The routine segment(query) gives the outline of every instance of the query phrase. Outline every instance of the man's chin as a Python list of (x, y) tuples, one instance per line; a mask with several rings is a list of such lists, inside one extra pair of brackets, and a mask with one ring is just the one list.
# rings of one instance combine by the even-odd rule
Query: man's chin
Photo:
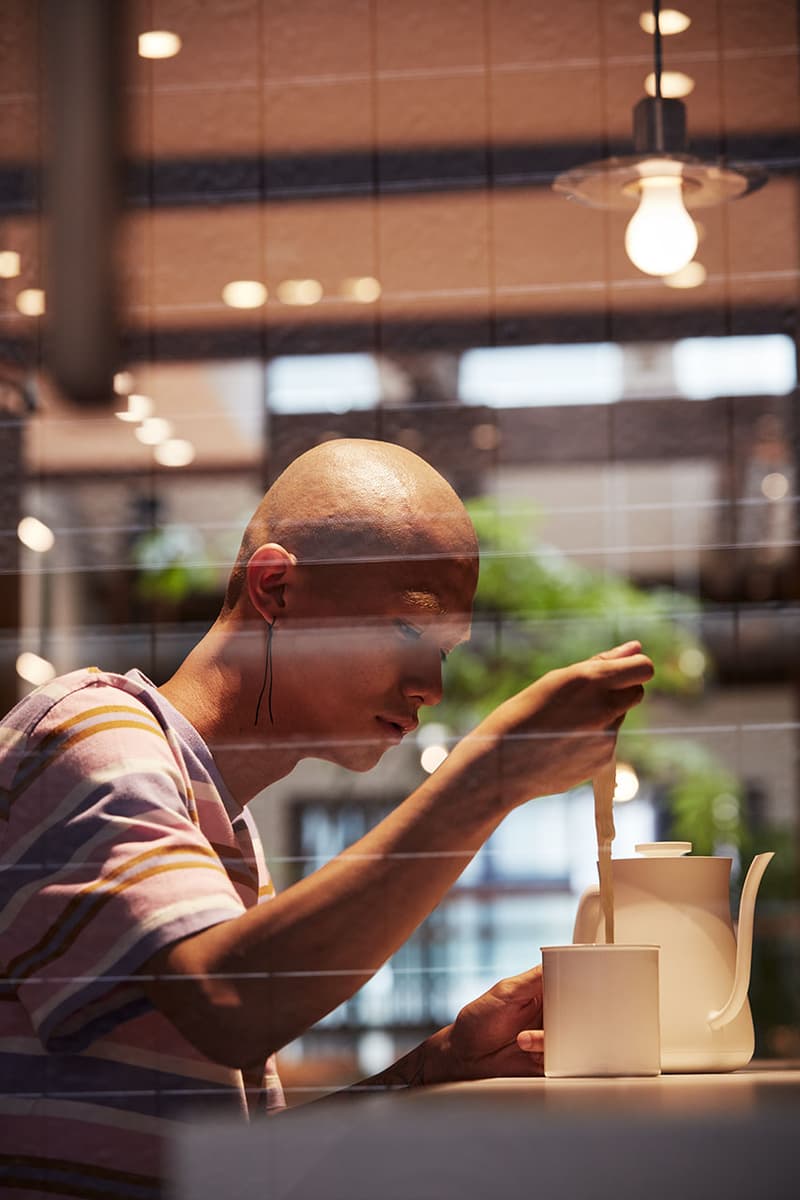
[(354, 772), (365, 773), (371, 770), (378, 764), (389, 747), (382, 745), (369, 747), (352, 748), (352, 753), (346, 753), (339, 759), (340, 765)]
[(390, 747), (386, 742), (376, 739), (375, 741), (343, 742), (329, 746), (326, 753), (320, 756), (342, 767), (354, 772), (365, 773), (374, 768), (380, 761), (385, 753)]

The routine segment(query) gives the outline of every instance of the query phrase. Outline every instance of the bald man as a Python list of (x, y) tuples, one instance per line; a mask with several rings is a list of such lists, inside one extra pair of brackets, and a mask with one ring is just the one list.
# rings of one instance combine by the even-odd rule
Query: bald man
[[(411, 934), (510, 810), (533, 797), (560, 792), (592, 776), (613, 752), (617, 728), (653, 671), (637, 642), (545, 676), (504, 704), (457, 745), (442, 766), (372, 831), (319, 871), (275, 897), (246, 804), (308, 756), (364, 771), (417, 726), (419, 709), (442, 698), (442, 660), (468, 636), (478, 571), (478, 542), (462, 503), (438, 473), (410, 451), (377, 441), (327, 442), (295, 460), (272, 486), (247, 527), (219, 617), (169, 681), (158, 688), (136, 670), (121, 677), (90, 668), (56, 680), (25, 699), (0, 726), (0, 783), (5, 789), (5, 890), (0, 893), (0, 955), (6, 979), (0, 1034), (12, 1091), (37, 1096), (20, 1113), (11, 1103), (0, 1137), (0, 1180), (26, 1194), (95, 1195), (100, 1183), (111, 1194), (158, 1195), (160, 1140), (207, 1103), (243, 1112), (282, 1103), (272, 1055), (353, 994)], [(498, 986), (373, 1082), (392, 1086), (541, 1071), (540, 977), (534, 970)]]

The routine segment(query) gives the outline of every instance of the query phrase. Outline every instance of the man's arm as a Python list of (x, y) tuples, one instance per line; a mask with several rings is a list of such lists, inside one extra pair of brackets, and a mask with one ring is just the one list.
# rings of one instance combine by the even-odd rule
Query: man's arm
[(462, 1009), (452, 1024), (440, 1030), (384, 1071), (350, 1088), (344, 1093), (334, 1093), (331, 1099), (343, 1095), (497, 1077), (541, 1076), (543, 1072), (543, 995), (541, 966), (502, 981)]
[(142, 969), (143, 985), (152, 1001), (206, 1056), (231, 1066), (247, 1066), (289, 1042), (354, 993), (409, 936), (436, 904), (505, 815), (517, 805), (532, 797), (560, 792), (591, 777), (613, 752), (617, 730), (627, 710), (640, 701), (653, 667), (635, 642), (592, 659), (548, 674), (497, 709), (456, 746), (443, 765), (382, 822), (341, 855), (270, 902), (186, 938), (157, 953)]

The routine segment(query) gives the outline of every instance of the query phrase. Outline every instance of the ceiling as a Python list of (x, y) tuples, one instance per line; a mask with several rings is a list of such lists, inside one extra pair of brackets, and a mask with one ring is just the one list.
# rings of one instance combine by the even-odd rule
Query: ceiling
[[(188, 331), (275, 328), (276, 332), (322, 326), (374, 326), (465, 319), (470, 324), (571, 317), (587, 332), (631, 311), (794, 307), (797, 284), (797, 141), (800, 119), (796, 4), (791, 0), (686, 0), (689, 30), (664, 40), (665, 67), (689, 73), (696, 85), (687, 100), (690, 139), (705, 152), (766, 162), (774, 176), (766, 189), (739, 202), (704, 211), (700, 252), (710, 278), (699, 290), (676, 292), (639, 274), (621, 248), (625, 214), (611, 216), (566, 202), (548, 187), (555, 171), (629, 147), (631, 111), (650, 67), (651, 38), (638, 27), (643, 0), (563, 0), (557, 5), (507, 0), (350, 0), (346, 5), (316, 0), (156, 0), (130, 4), (121, 76), (126, 82), (125, 157), (130, 167), (120, 250), (126, 325), (141, 331)], [(28, 0), (6, 0), (0, 57), (2, 241), (22, 254), (22, 276), (3, 283), (0, 330), (9, 340), (33, 339), (37, 319), (16, 312), (18, 288), (44, 286), (37, 151), (44, 145), (39, 5)], [(242, 314), (221, 302), (223, 284), (236, 278), (261, 279), (272, 293), (265, 309)], [(178, 31), (184, 45), (176, 58), (152, 62), (137, 57), (134, 32), (153, 26)], [(323, 299), (311, 308), (289, 310), (274, 294), (281, 279), (312, 277), (323, 283)], [(363, 306), (341, 297), (342, 280), (367, 275), (380, 279), (380, 302)]]
[[(631, 151), (631, 114), (652, 64), (652, 40), (638, 25), (645, 0), (562, 0), (556, 5), (517, 0), (224, 0), (137, 0), (128, 4), (118, 78), (124, 97), (125, 201), (119, 224), (117, 259), (126, 361), (137, 364), (247, 358), (326, 350), (373, 350), (389, 355), (544, 341), (647, 340), (692, 335), (795, 330), (798, 288), (798, 133), (800, 126), (797, 7), (793, 0), (684, 0), (691, 27), (664, 41), (664, 68), (684, 71), (695, 80), (687, 105), (691, 151), (767, 166), (770, 182), (742, 200), (702, 211), (698, 257), (708, 273), (703, 286), (681, 291), (640, 273), (625, 256), (622, 233), (629, 214), (601, 212), (564, 200), (550, 189), (556, 173), (582, 162)], [(46, 5), (29, 0), (5, 0), (0, 37), (0, 248), (21, 254), (21, 275), (0, 281), (0, 355), (9, 370), (25, 370), (41, 362), (44, 317), (22, 315), (16, 302), (22, 288), (46, 288), (48, 236), (42, 166), (48, 155), (45, 57)], [(136, 34), (150, 28), (173, 29), (184, 44), (168, 61), (145, 61), (136, 54)], [(232, 309), (222, 301), (222, 288), (233, 279), (260, 280), (270, 293), (263, 308)], [(306, 307), (287, 305), (277, 295), (283, 280), (319, 280), (322, 299)], [(366, 276), (379, 280), (380, 298), (361, 304), (346, 295), (348, 280)], [(51, 434), (69, 464), (68, 435)], [(87, 184), (76, 167), (75, 188)]]

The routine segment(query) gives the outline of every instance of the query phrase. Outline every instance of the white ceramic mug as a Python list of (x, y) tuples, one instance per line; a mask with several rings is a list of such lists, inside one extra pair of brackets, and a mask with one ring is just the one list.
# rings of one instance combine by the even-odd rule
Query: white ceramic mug
[(544, 1072), (546, 1077), (651, 1076), (660, 1074), (660, 1054), (658, 946), (592, 945), (542, 947), (543, 984)]

